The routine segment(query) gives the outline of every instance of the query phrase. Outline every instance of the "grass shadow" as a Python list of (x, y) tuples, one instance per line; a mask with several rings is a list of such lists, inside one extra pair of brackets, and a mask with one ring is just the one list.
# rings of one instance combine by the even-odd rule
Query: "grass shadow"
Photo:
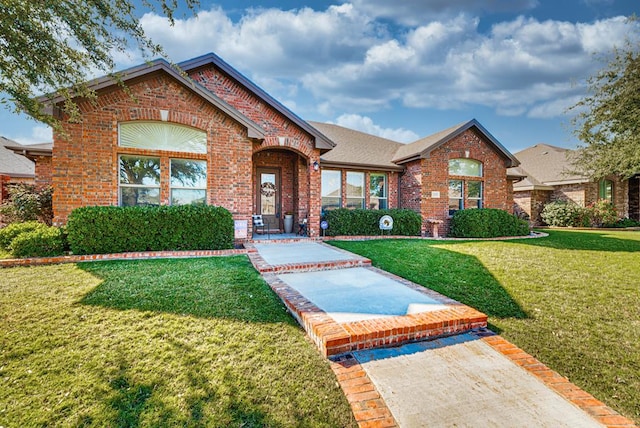
[[(619, 238), (620, 234), (616, 231), (584, 230), (573, 230), (545, 229), (544, 232), (549, 234), (549, 236), (540, 238), (517, 240), (507, 240), (503, 242), (515, 243), (547, 248), (560, 249), (615, 252), (640, 252), (640, 231), (620, 231), (623, 236), (628, 236), (629, 239), (623, 239)], [(616, 237), (612, 236), (612, 233), (617, 233)]]
[(397, 275), (447, 296), (476, 309), (491, 317), (502, 318), (528, 318), (528, 315), (497, 280), (476, 257), (438, 247), (445, 245), (457, 245), (460, 241), (394, 240), (373, 240), (371, 241), (331, 241), (330, 244), (369, 258), (374, 266)]
[(253, 268), (246, 256), (213, 258), (116, 261), (94, 262), (78, 264), (79, 268), (101, 280), (100, 284), (81, 299), (80, 304), (100, 306), (122, 310), (132, 310), (162, 312), (208, 318), (223, 318), (258, 323), (284, 323), (295, 324), (294, 320), (289, 316), (283, 304)]

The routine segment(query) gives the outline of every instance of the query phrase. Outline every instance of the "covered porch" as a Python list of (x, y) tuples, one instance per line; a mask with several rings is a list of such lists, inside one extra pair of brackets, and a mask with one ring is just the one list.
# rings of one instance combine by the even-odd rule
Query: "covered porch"
[(252, 223), (252, 239), (256, 240), (267, 239), (293, 239), (310, 236), (309, 226), (313, 204), (310, 195), (312, 172), (316, 172), (314, 165), (307, 156), (287, 147), (269, 147), (255, 152), (252, 157), (252, 176), (253, 214), (262, 216), (264, 225), (260, 226)]

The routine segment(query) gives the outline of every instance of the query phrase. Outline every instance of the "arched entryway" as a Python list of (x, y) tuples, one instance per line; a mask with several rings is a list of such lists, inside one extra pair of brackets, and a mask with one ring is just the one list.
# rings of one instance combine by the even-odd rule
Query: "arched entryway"
[(296, 151), (286, 148), (266, 148), (254, 153), (252, 158), (253, 170), (253, 210), (255, 214), (262, 214), (268, 226), (271, 233), (285, 233), (285, 215), (293, 215), (293, 233), (297, 233), (297, 224), (309, 215), (310, 200), (309, 195), (309, 162), (308, 158)]

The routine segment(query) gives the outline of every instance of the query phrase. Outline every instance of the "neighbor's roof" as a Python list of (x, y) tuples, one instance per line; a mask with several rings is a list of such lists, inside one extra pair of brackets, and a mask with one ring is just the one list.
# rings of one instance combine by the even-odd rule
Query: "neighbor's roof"
[(589, 179), (583, 176), (568, 173), (567, 168), (569, 164), (569, 160), (566, 156), (573, 152), (567, 149), (546, 144), (538, 144), (516, 153), (515, 155), (520, 161), (520, 167), (526, 174), (528, 178), (519, 183), (514, 184), (514, 190), (526, 190), (535, 189), (550, 190), (549, 186), (564, 184), (583, 183), (589, 182)]
[[(165, 72), (187, 88), (191, 90), (225, 113), (243, 126), (247, 128), (249, 138), (258, 138), (260, 139), (265, 137), (265, 131), (259, 126), (225, 101), (194, 81), (183, 75), (173, 66), (163, 59), (157, 59), (115, 74), (119, 77), (109, 76), (104, 76), (93, 80), (88, 83), (88, 87), (95, 91), (109, 87), (118, 84), (118, 79), (123, 82), (144, 76), (151, 73), (160, 71)], [(39, 101), (45, 104), (52, 106), (64, 100), (63, 97), (59, 95), (52, 98), (45, 96), (39, 97)]]
[(37, 144), (23, 145), (13, 142), (16, 144), (6, 145), (5, 147), (10, 150), (17, 154), (30, 158), (33, 156), (52, 156), (53, 143), (43, 143)]
[(416, 159), (428, 157), (429, 153), (467, 130), (471, 128), (476, 128), (496, 150), (506, 158), (510, 160), (508, 167), (514, 167), (519, 164), (518, 159), (512, 154), (475, 119), (472, 119), (426, 137), (410, 144), (404, 145), (398, 150), (393, 158), (393, 162), (401, 164)]
[(324, 166), (343, 166), (350, 167), (359, 166), (365, 168), (375, 168), (399, 171), (404, 169), (391, 161), (394, 154), (403, 144), (390, 140), (340, 126), (331, 124), (316, 122), (308, 122), (313, 126), (336, 143), (336, 147), (330, 151), (321, 155), (321, 160)]
[(187, 71), (211, 64), (216, 66), (259, 98), (268, 105), (286, 117), (298, 126), (314, 137), (316, 148), (320, 149), (329, 150), (335, 147), (335, 143), (328, 138), (308, 123), (302, 119), (234, 68), (214, 53), (209, 53), (177, 64), (182, 70)]
[(6, 147), (9, 146), (13, 146), (17, 147), (22, 145), (14, 141), (1, 136), (0, 137), (0, 174), (23, 178), (31, 178), (35, 176), (35, 163), (21, 155), (15, 153)]

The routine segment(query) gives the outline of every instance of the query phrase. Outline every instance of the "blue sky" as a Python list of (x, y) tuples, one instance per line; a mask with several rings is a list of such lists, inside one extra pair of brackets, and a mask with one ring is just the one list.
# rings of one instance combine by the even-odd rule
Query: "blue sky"
[[(513, 153), (540, 142), (567, 147), (576, 146), (565, 110), (585, 94), (585, 79), (603, 65), (594, 60), (594, 54), (609, 52), (614, 45), (619, 46), (638, 23), (630, 23), (624, 18), (640, 12), (638, 0), (352, 0), (348, 1), (238, 0), (213, 1), (201, 0), (198, 17), (180, 14), (175, 26), (170, 28), (165, 18), (139, 8), (144, 30), (157, 42), (163, 45), (171, 60), (178, 62), (209, 52), (215, 52), (290, 108), (303, 119), (335, 123), (399, 141), (409, 142), (475, 117)], [(27, 118), (0, 109), (0, 135), (25, 143), (51, 141), (51, 130)], [(140, 55), (133, 50), (129, 56), (118, 55), (118, 67), (122, 69), (142, 63)]]

